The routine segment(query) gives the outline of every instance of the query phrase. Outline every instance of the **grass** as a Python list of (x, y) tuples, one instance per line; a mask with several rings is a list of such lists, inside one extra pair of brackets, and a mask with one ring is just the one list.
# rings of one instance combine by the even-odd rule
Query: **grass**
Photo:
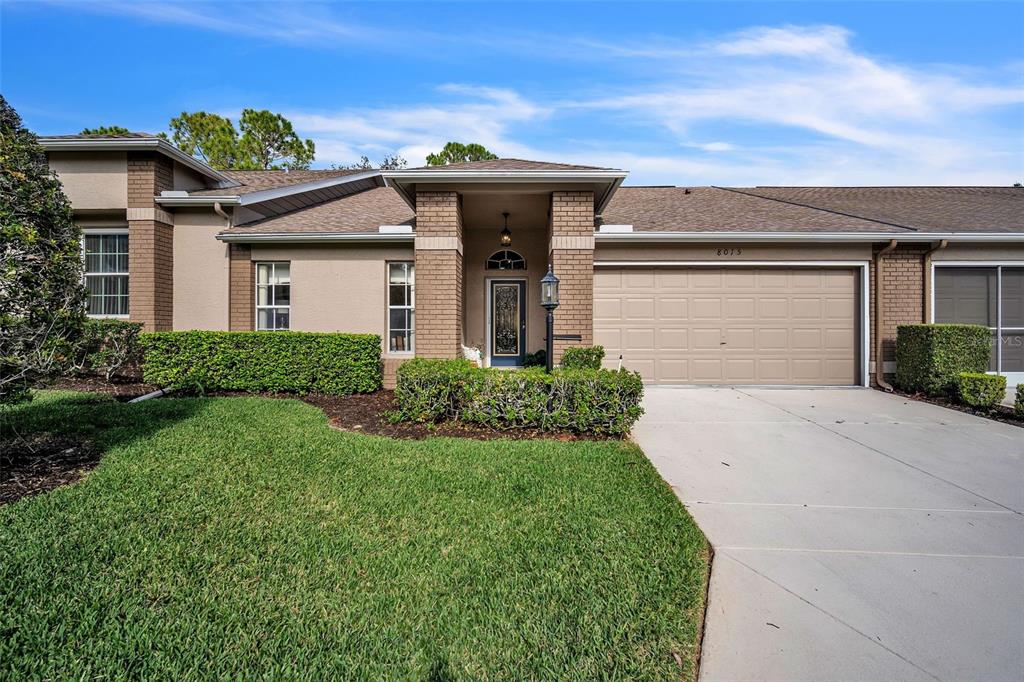
[(622, 442), (478, 441), (447, 439), (404, 441), (334, 432), (319, 409), (297, 401), (254, 398), (162, 399), (129, 406), (86, 394), (42, 393), (31, 403), (14, 409), (5, 425), (22, 433), (69, 433), (92, 440), (107, 451), (99, 467), (80, 483), (0, 508), (0, 678), (293, 678), (512, 679), (693, 679), (709, 556), (699, 530), (636, 446)]

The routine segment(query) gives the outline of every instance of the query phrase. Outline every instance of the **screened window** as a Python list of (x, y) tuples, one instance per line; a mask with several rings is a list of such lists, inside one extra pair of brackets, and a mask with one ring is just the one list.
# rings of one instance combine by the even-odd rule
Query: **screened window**
[(1024, 372), (1024, 268), (1011, 266), (986, 266), (982, 267), (936, 266), (934, 283), (935, 309), (934, 317), (936, 322), (963, 323), (977, 324), (989, 327), (992, 335), (992, 350), (989, 369), (998, 373)]
[(410, 352), (414, 350), (415, 308), (414, 283), (414, 264), (410, 262), (393, 262), (387, 264), (388, 272), (388, 328), (389, 348), (390, 352)]
[(84, 238), (85, 272), (85, 284), (88, 292), (87, 313), (93, 316), (125, 316), (129, 315), (128, 302), (128, 234), (86, 234)]
[(491, 270), (526, 270), (526, 260), (518, 253), (511, 250), (503, 250), (494, 253), (488, 259), (486, 265), (486, 269)]
[(286, 262), (267, 262), (256, 264), (256, 306), (257, 330), (265, 331), (286, 330), (290, 329), (290, 264)]

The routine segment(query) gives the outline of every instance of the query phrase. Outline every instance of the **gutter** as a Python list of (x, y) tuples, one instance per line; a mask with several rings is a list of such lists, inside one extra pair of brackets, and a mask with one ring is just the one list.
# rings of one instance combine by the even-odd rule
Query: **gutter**
[(954, 240), (958, 242), (1024, 242), (1024, 232), (980, 232), (912, 233), (908, 234), (888, 232), (784, 232), (741, 232), (733, 231), (701, 232), (635, 232), (617, 233), (595, 232), (595, 241), (614, 243), (727, 242), (780, 242), (795, 241), (855, 243), (885, 241), (897, 238), (902, 242), (933, 242), (937, 240)]
[(892, 239), (888, 245), (875, 254), (875, 371), (875, 378), (878, 385), (888, 392), (893, 392), (893, 386), (886, 381), (884, 377), (883, 343), (882, 330), (884, 322), (883, 267), (883, 256), (894, 250), (898, 244), (898, 240)]
[(154, 198), (154, 202), (162, 206), (175, 207), (199, 207), (208, 206), (213, 207), (218, 206), (233, 206), (241, 204), (240, 197), (236, 195), (215, 195), (193, 196), (173, 196), (159, 195)]
[(374, 242), (413, 243), (415, 236), (411, 233), (300, 233), (292, 232), (270, 233), (222, 233), (215, 236), (218, 240), (229, 243), (321, 243)]
[(926, 324), (930, 322), (932, 318), (932, 297), (933, 279), (931, 275), (932, 269), (932, 257), (935, 252), (942, 250), (948, 247), (949, 239), (941, 239), (939, 243), (928, 250), (924, 255), (923, 264), (924, 290), (924, 300), (923, 304), (924, 316), (923, 322)]

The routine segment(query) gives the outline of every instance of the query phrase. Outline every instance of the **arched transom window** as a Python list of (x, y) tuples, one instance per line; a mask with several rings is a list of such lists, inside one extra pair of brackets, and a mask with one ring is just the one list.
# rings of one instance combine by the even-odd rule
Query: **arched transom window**
[(491, 270), (526, 270), (526, 260), (518, 253), (511, 250), (502, 250), (494, 253), (487, 260), (486, 269)]

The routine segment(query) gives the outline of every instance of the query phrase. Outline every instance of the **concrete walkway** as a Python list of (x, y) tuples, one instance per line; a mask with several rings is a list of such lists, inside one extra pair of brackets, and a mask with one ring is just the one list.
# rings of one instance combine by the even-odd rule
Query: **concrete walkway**
[(645, 412), (633, 436), (685, 504), (715, 548), (700, 680), (707, 682), (722, 680), (969, 680), (1024, 680), (1024, 429), (866, 389), (647, 388)]

